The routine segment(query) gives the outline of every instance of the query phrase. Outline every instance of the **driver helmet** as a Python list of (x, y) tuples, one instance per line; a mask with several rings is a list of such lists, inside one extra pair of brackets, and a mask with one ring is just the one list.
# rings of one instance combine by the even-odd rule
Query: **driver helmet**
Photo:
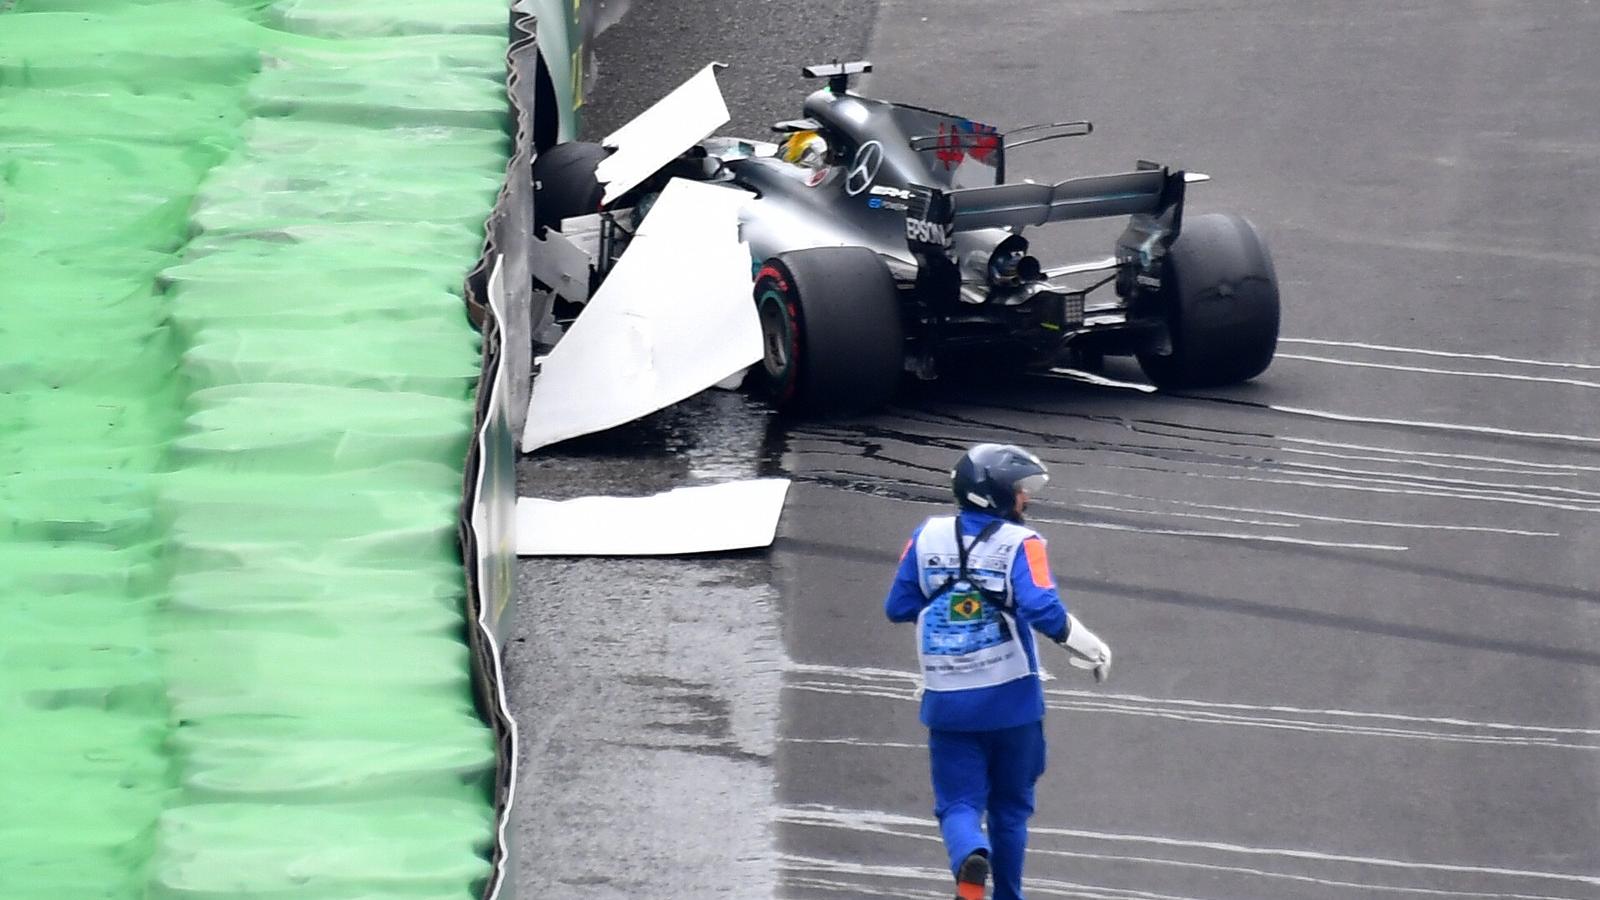
[(817, 169), (825, 164), (828, 151), (827, 141), (816, 130), (801, 130), (793, 133), (783, 142), (781, 156), (785, 161), (798, 165)]
[(1047, 468), (1036, 455), (1015, 445), (986, 443), (974, 446), (964, 453), (951, 473), (953, 489), (959, 509), (984, 511), (1021, 522), (1022, 510), (1018, 508), (1018, 492), (1034, 494), (1048, 482)]

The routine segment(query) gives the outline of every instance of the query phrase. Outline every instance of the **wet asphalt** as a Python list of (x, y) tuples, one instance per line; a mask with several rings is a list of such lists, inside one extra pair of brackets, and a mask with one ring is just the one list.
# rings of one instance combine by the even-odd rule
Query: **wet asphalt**
[[(786, 653), (782, 637), (784, 603), (770, 552), (704, 558), (619, 560), (521, 560), (506, 652), (507, 692), (522, 735), (521, 773), (512, 831), (520, 842), (511, 873), (512, 896), (617, 899), (693, 895), (732, 898), (777, 897), (784, 892), (776, 810), (777, 758)], [(731, 64), (720, 79), (736, 132), (765, 138), (770, 123), (795, 116), (810, 86), (797, 76), (803, 63), (862, 54), (873, 22), (875, 3), (702, 3), (685, 0), (640, 1), (596, 42), (596, 73), (584, 113), (585, 138), (595, 140), (623, 124), (712, 60)], [(711, 391), (629, 426), (541, 451), (519, 464), (519, 493), (559, 500), (590, 494), (642, 495), (687, 485), (780, 474), (784, 430), (767, 408), (737, 393)]]
[[(1176, 396), (1042, 379), (913, 389), (887, 412), (852, 422), (785, 424), (739, 394), (709, 393), (621, 431), (554, 448), (522, 463), (523, 492), (556, 498), (592, 492), (643, 493), (685, 483), (782, 472), (797, 480), (770, 553), (664, 561), (522, 561), (509, 687), (527, 744), (518, 818), (525, 852), (519, 896), (666, 897), (685, 884), (724, 897), (946, 896), (911, 685), (912, 636), (881, 620), (880, 597), (907, 531), (945, 505), (947, 469), (962, 447), (978, 440), (1016, 440), (1042, 453), (1054, 481), (1032, 511), (1071, 607), (1118, 651), (1113, 681), (1099, 689), (1057, 660), (1049, 695), (1050, 770), (1041, 783), (1028, 875), (1030, 898), (1600, 897), (1600, 408), (1600, 61), (1600, 5), (1590, 3), (1246, 2), (887, 0), (875, 5), (643, 3), (602, 39), (590, 127), (603, 134), (717, 53), (738, 64), (721, 78), (739, 131), (791, 115), (806, 87), (783, 74), (816, 55), (850, 57), (864, 47), (877, 66), (866, 91), (1009, 125), (1092, 118), (1096, 134), (1017, 154), (1014, 177), (1054, 178), (1121, 170), (1143, 156), (1212, 174), (1190, 193), (1193, 211), (1236, 210), (1255, 220), (1273, 249), (1284, 296), (1283, 339), (1275, 365), (1252, 385)], [(1031, 232), (1045, 262), (1105, 255), (1116, 227)], [(1137, 384), (1138, 370), (1113, 359), (1104, 374)]]

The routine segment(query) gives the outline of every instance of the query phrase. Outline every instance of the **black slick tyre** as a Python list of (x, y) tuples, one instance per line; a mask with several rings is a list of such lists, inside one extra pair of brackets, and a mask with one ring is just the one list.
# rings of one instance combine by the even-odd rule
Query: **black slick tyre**
[(761, 362), (750, 371), (757, 390), (781, 410), (824, 415), (849, 415), (881, 407), (893, 397), (904, 367), (904, 335), (896, 284), (886, 265), (873, 250), (857, 247), (826, 247), (786, 252), (769, 259), (757, 272), (754, 293), (763, 334), (764, 354)]
[(1245, 381), (1266, 370), (1275, 352), (1280, 320), (1279, 292), (1273, 262), (1263, 240), (1249, 221), (1237, 215), (1212, 213), (1187, 219), (1168, 253), (1162, 295), (1171, 341), (1171, 353), (1141, 352), (1136, 355), (1142, 370), (1159, 388), (1172, 389), (1219, 386)]
[(604, 188), (595, 178), (595, 169), (609, 154), (600, 144), (570, 142), (558, 144), (539, 154), (532, 163), (532, 173), (534, 201), (534, 223), (536, 228), (550, 227), (559, 230), (562, 219), (598, 212)]

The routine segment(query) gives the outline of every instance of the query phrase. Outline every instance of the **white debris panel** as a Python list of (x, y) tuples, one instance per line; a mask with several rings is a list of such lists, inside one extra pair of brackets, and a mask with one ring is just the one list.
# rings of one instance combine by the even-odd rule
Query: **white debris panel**
[(685, 151), (727, 123), (731, 118), (714, 73), (723, 64), (711, 63), (644, 112), (602, 140), (602, 145), (616, 151), (597, 166), (594, 177), (605, 187), (602, 203), (609, 204), (657, 172)]
[(518, 556), (660, 556), (718, 552), (766, 547), (772, 543), (790, 482), (786, 479), (759, 479), (673, 489), (666, 493), (642, 497), (585, 497), (564, 501), (522, 498), (516, 504)]
[(682, 400), (737, 374), (762, 357), (762, 337), (752, 294), (753, 285), (749, 252), (738, 236), (739, 210), (752, 195), (735, 189), (674, 179), (660, 195), (629, 247), (595, 295), (543, 362), (533, 385), (521, 446), (525, 453), (559, 441), (621, 425)]

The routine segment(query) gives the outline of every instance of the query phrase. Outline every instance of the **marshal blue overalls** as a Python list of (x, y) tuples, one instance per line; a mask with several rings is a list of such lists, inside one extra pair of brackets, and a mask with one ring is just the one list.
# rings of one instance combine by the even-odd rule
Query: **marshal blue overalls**
[(923, 683), (920, 719), (929, 730), (929, 753), (935, 808), (953, 874), (968, 854), (982, 849), (990, 855), (995, 900), (1021, 900), (1023, 862), (1036, 781), (1045, 769), (1046, 751), (1042, 728), (1045, 706), (1032, 630), (1062, 641), (1068, 629), (1067, 613), (1050, 573), (1043, 539), (1033, 530), (985, 512), (962, 510), (959, 515), (929, 518), (911, 537), (884, 605), (887, 617), (894, 622), (917, 622), (919, 659)]

